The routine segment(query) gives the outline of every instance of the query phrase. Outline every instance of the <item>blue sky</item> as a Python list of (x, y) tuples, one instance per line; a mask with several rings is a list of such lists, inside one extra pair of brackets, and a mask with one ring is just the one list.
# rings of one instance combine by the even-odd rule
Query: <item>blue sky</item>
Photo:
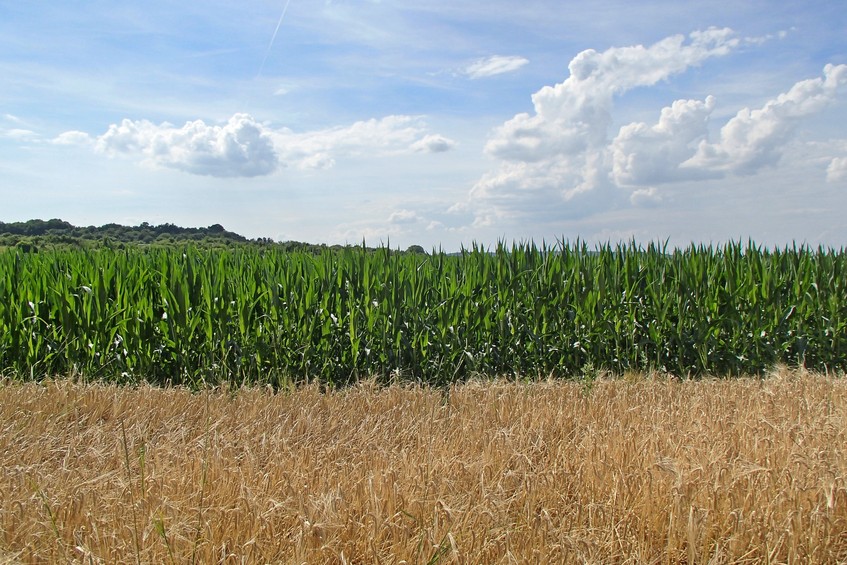
[(560, 3), (546, 0), (466, 2), (431, 0), (425, 3), (383, 0), (200, 2), (127, 1), (1, 2), (0, 12), (0, 221), (59, 218), (81, 225), (157, 223), (203, 226), (219, 223), (246, 236), (315, 242), (439, 246), (450, 251), (475, 242), (488, 245), (500, 240), (668, 241), (677, 245), (752, 239), (767, 246), (800, 243), (847, 246), (847, 13), (842, 2), (745, 1)]

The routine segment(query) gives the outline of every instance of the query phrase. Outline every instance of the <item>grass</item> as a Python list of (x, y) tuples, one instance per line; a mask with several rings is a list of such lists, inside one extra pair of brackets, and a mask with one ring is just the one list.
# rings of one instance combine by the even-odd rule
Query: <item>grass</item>
[(847, 560), (847, 382), (841, 379), (780, 369), (764, 379), (678, 381), (634, 375), (591, 382), (465, 383), (444, 391), (410, 386), (379, 387), (367, 382), (344, 390), (324, 392), (314, 385), (279, 393), (260, 388), (191, 392), (184, 389), (75, 384), (69, 381), (0, 385), (0, 563), (448, 563), (583, 562), (606, 563), (829, 563)]

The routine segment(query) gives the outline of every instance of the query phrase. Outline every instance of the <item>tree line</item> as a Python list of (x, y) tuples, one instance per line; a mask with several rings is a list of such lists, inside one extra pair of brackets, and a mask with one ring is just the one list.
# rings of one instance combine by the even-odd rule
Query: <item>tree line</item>
[[(136, 226), (128, 226), (112, 223), (99, 226), (77, 226), (60, 219), (34, 219), (23, 222), (0, 223), (0, 250), (12, 248), (27, 252), (36, 252), (40, 249), (109, 247), (194, 245), (201, 247), (231, 247), (240, 245), (271, 246), (287, 251), (303, 251), (317, 253), (327, 249), (339, 249), (349, 246), (317, 244), (294, 241), (277, 242), (270, 238), (261, 238), (250, 239), (226, 229), (220, 224), (214, 224), (207, 227), (183, 227), (168, 223), (154, 225), (144, 222)], [(421, 246), (413, 245), (406, 252), (425, 253)]]

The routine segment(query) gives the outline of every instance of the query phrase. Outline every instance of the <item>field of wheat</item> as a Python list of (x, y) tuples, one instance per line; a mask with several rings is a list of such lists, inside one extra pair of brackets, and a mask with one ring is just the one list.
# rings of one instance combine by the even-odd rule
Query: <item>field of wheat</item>
[(37, 384), (5, 381), (0, 393), (0, 563), (522, 563), (526, 562), (663, 563), (844, 562), (847, 552), (847, 382), (838, 378), (779, 369), (764, 379), (682, 381), (631, 375), (592, 381), (470, 382), (447, 389), (366, 383), (330, 392), (311, 385), (288, 391), (253, 388), (202, 391), (52, 382)]

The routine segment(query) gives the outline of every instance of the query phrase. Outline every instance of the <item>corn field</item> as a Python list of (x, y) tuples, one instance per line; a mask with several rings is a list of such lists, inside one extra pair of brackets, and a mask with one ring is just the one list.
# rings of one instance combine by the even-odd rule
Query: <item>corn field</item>
[(96, 380), (198, 386), (224, 382), (281, 385), (310, 380), (337, 386), (365, 376), (442, 385), (480, 375), (591, 377), (601, 372), (658, 371), (684, 376), (756, 374), (780, 363), (822, 371), (847, 370), (847, 255), (841, 250), (800, 248), (768, 249), (737, 243), (672, 250), (656, 245), (629, 244), (591, 249), (584, 243), (549, 245), (526, 243), (428, 255), (356, 248), (312, 254), (246, 246), (225, 250), (199, 248), (63, 250), (29, 254), (11, 250), (0, 253), (0, 372), (23, 380), (73, 374)]

